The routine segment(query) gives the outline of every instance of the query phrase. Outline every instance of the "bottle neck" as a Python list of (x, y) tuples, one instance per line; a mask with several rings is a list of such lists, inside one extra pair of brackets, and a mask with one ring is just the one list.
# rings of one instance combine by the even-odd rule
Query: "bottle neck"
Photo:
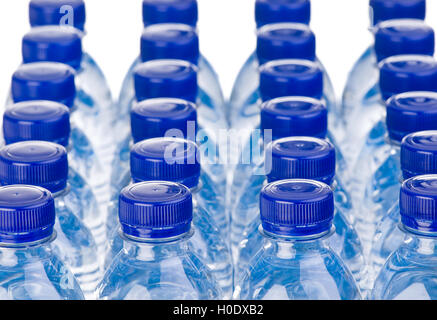
[(320, 250), (327, 250), (329, 247), (327, 240), (335, 231), (334, 227), (322, 233), (314, 235), (294, 237), (288, 237), (280, 236), (264, 231), (260, 225), (259, 231), (264, 235), (264, 249), (269, 250), (272, 254), (281, 259), (292, 259), (298, 255), (307, 254), (316, 254), (320, 252)]
[(146, 261), (153, 261), (182, 255), (188, 251), (188, 241), (192, 236), (195, 230), (191, 229), (188, 232), (171, 238), (147, 239), (133, 237), (121, 232), (120, 236), (123, 240), (123, 251), (137, 260)]
[(418, 253), (422, 255), (428, 255), (437, 256), (437, 232), (423, 232), (410, 228), (406, 226), (401, 223), (399, 227), (405, 233), (407, 237), (405, 241), (409, 246), (411, 248)]

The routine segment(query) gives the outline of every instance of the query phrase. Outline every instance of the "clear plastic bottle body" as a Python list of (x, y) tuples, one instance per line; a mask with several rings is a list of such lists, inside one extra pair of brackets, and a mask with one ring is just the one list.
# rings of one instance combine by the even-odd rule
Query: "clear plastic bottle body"
[(273, 299), (286, 300), (352, 300), (361, 298), (359, 290), (351, 273), (342, 261), (329, 246), (326, 236), (313, 240), (309, 239), (300, 241), (298, 239), (290, 240), (283, 238), (278, 238), (270, 234), (263, 237), (263, 241), (259, 251), (251, 260), (240, 279), (233, 298), (245, 300), (269, 300)]
[(437, 300), (437, 288), (436, 284), (437, 278), (437, 242), (435, 234), (429, 235), (424, 235), (416, 234), (406, 230), (403, 226), (404, 238), (399, 244), (399, 246), (389, 257), (382, 268), (375, 282), (374, 288), (372, 292), (372, 298), (376, 300)]
[(105, 275), (98, 289), (100, 299), (111, 300), (207, 300), (222, 299), (222, 294), (214, 278), (206, 267), (192, 251), (189, 241), (191, 234), (186, 234), (181, 237), (168, 241), (143, 242), (133, 241), (123, 236), (122, 243), (122, 250), (118, 253)]
[(344, 149), (345, 156), (349, 164), (352, 165), (356, 162), (360, 149), (364, 146), (359, 141), (364, 141), (366, 136), (372, 129), (375, 124), (385, 116), (385, 111), (384, 104), (381, 97), (379, 85), (379, 70), (377, 66), (377, 61), (373, 46), (370, 46), (360, 58), (349, 74), (346, 86), (343, 93), (342, 106), (342, 112), (345, 125), (345, 131), (348, 133), (341, 142)]
[(81, 177), (70, 171), (70, 183), (67, 188), (55, 195), (56, 216), (55, 229), (57, 233), (57, 237), (53, 243), (54, 250), (68, 266), (76, 277), (87, 299), (95, 299), (95, 290), (100, 280), (103, 260), (105, 251), (103, 247), (99, 251), (91, 231), (86, 225), (84, 221), (93, 219), (93, 204), (95, 200), (92, 193), (84, 182)]
[[(352, 273), (357, 283), (365, 280), (367, 270), (365, 267), (365, 262), (362, 248), (358, 234), (348, 220), (337, 204), (333, 222), (336, 231), (327, 240), (334, 252), (339, 255)], [(235, 278), (237, 281), (249, 264), (251, 260), (262, 247), (263, 239), (263, 235), (259, 230), (260, 222), (258, 209), (257, 214), (245, 228), (241, 232), (243, 237), (236, 248), (238, 256), (235, 265)], [(255, 212), (253, 208), (251, 209)]]
[[(224, 299), (230, 299), (232, 294), (233, 284), (233, 269), (231, 253), (227, 243), (220, 229), (215, 225), (213, 217), (210, 214), (200, 202), (201, 201), (202, 187), (197, 191), (193, 189), (193, 201), (195, 205), (193, 215), (193, 227), (194, 231), (192, 236), (188, 241), (192, 250), (207, 267), (216, 280), (222, 290)], [(123, 247), (122, 238), (119, 234), (119, 226), (117, 217), (118, 211), (118, 205), (111, 206), (111, 216), (113, 228), (111, 232), (109, 243), (110, 246), (106, 256), (105, 266), (109, 267), (112, 262)]]
[[(199, 90), (197, 99), (198, 111), (198, 116), (199, 122), (205, 121), (205, 127), (217, 129), (227, 129), (227, 118), (226, 114), (227, 108), (218, 79), (218, 77), (208, 61), (201, 55), (198, 62), (198, 86)], [(130, 68), (123, 82), (119, 97), (116, 125), (125, 128), (129, 123), (129, 113), (132, 105), (135, 100), (134, 77), (134, 70), (141, 62), (140, 58), (137, 58)]]
[[(232, 90), (229, 105), (229, 120), (231, 127), (238, 129), (247, 128), (252, 128), (256, 125), (260, 111), (261, 102), (259, 91), (259, 63), (255, 52), (253, 53), (244, 64), (238, 75)], [(332, 83), (323, 65), (318, 61), (324, 72), (324, 94), (323, 99), (326, 101), (328, 110), (331, 112), (332, 116), (329, 117), (330, 127), (337, 140), (343, 136), (342, 129), (343, 125), (341, 121), (341, 113), (337, 105), (336, 99)]]
[(398, 195), (398, 190), (394, 191), (395, 185), (399, 183), (400, 167), (400, 146), (395, 142), (388, 139), (386, 132), (386, 127), (384, 121), (380, 121), (374, 127), (366, 139), (365, 145), (361, 152), (358, 160), (355, 166), (354, 172), (360, 172), (360, 175), (354, 175), (349, 181), (349, 189), (352, 195), (353, 203), (356, 208), (356, 226), (357, 230), (362, 237), (363, 244), (366, 256), (369, 252), (371, 243), (377, 222), (388, 210)]
[(12, 246), (4, 244), (0, 246), (0, 300), (83, 300), (84, 296), (78, 282), (72, 273), (60, 258), (53, 252), (51, 242), (55, 236), (54, 234), (49, 238), (36, 243), (30, 243)]
[(389, 256), (401, 245), (405, 235), (399, 228), (400, 218), (399, 203), (395, 202), (388, 212), (378, 223), (376, 227), (375, 234), (373, 238), (371, 251), (369, 261), (371, 268), (371, 280), (374, 282), (381, 269)]

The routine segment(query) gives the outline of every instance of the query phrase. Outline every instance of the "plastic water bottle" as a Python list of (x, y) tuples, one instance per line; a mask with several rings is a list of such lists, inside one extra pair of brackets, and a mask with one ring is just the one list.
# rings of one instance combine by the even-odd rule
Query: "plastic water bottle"
[(135, 69), (134, 76), (136, 100), (139, 101), (155, 98), (177, 98), (196, 103), (197, 107), (198, 123), (207, 133), (211, 137), (218, 137), (219, 131), (227, 128), (227, 124), (223, 110), (220, 106), (215, 105), (213, 100), (198, 87), (196, 66), (187, 61), (179, 60), (155, 60), (139, 64)]
[[(81, 130), (76, 127), (71, 128), (70, 125), (69, 109), (64, 105), (56, 102), (38, 100), (18, 103), (7, 109), (3, 116), (3, 134), (6, 145), (23, 141), (35, 140), (52, 142), (64, 146), (68, 151), (68, 162), (70, 167), (82, 177), (87, 178), (94, 194), (101, 194), (107, 191), (102, 178), (105, 177), (96, 155), (91, 144)], [(92, 211), (89, 216), (85, 214), (83, 222), (91, 231), (98, 247), (99, 253), (103, 255), (105, 251), (106, 245), (105, 223), (104, 222), (106, 213), (96, 207), (94, 203), (90, 203), (90, 207)]]
[(436, 174), (437, 170), (434, 164), (437, 163), (437, 131), (422, 131), (407, 135), (402, 142), (400, 156), (400, 171), (398, 166), (391, 168), (393, 179), (387, 179), (387, 184), (381, 185), (382, 189), (381, 193), (386, 194), (387, 200), (385, 205), (378, 208), (378, 212), (384, 207), (385, 211), (381, 216), (381, 218), (376, 227), (375, 235), (372, 242), (372, 247), (371, 254), (369, 259), (372, 266), (374, 279), (389, 256), (394, 251), (398, 248), (403, 239), (403, 235), (401, 231), (398, 227), (400, 220), (398, 197), (399, 183), (400, 179), (408, 179), (415, 176), (430, 174)]
[(142, 9), (142, 13), (144, 26), (163, 23), (180, 23), (189, 25), (194, 27), (197, 25), (198, 17), (198, 6), (196, 0), (181, 0), (177, 1), (171, 0), (143, 0)]
[[(356, 122), (353, 121), (360, 119), (360, 115), (369, 99), (373, 98), (379, 90), (378, 86), (379, 74), (378, 63), (387, 58), (392, 56), (408, 54), (416, 54), (433, 56), (434, 52), (435, 35), (433, 29), (420, 20), (390, 20), (379, 23), (373, 30), (375, 40), (374, 45), (368, 48), (355, 65), (349, 75), (346, 86), (343, 93), (343, 107), (342, 114), (349, 131), (355, 128)], [(345, 146), (345, 156), (352, 159), (354, 155), (350, 156)]]
[(70, 108), (70, 120), (74, 131), (80, 130), (84, 135), (83, 139), (87, 138), (86, 144), (91, 144), (93, 152), (98, 156), (94, 159), (100, 162), (89, 168), (86, 177), (91, 176), (94, 178), (90, 181), (94, 190), (101, 209), (107, 204), (108, 193), (107, 189), (108, 183), (108, 178), (104, 171), (109, 171), (110, 165), (107, 155), (113, 153), (112, 133), (105, 124), (105, 119), (103, 118), (98, 105), (91, 103), (80, 95), (76, 95), (75, 78), (75, 71), (70, 67), (64, 64), (52, 62), (37, 62), (22, 65), (17, 70), (12, 77), (11, 96), (12, 103), (35, 100), (48, 100), (64, 104)]
[(328, 241), (333, 250), (338, 254), (349, 268), (358, 283), (365, 280), (365, 264), (361, 245), (358, 235), (352, 225), (350, 220), (353, 216), (351, 199), (340, 180), (335, 177), (335, 147), (328, 141), (321, 139), (309, 137), (290, 137), (276, 140), (267, 146), (265, 160), (267, 173), (265, 177), (253, 175), (243, 187), (235, 208), (232, 221), (235, 228), (232, 232), (233, 240), (237, 240), (239, 256), (236, 263), (236, 278), (244, 271), (252, 258), (263, 247), (263, 236), (257, 231), (260, 224), (259, 215), (259, 195), (263, 186), (269, 182), (288, 179), (313, 179), (330, 185), (334, 191), (335, 213), (333, 220), (335, 231)]
[(385, 122), (381, 121), (376, 125), (367, 138), (365, 147), (361, 153), (354, 171), (361, 173), (353, 181), (352, 196), (357, 206), (357, 229), (362, 235), (362, 239), (367, 250), (373, 237), (376, 225), (380, 218), (385, 215), (396, 200), (396, 191), (393, 192), (393, 188), (397, 189), (400, 179), (401, 166), (400, 159), (401, 141), (407, 135), (414, 132), (426, 130), (437, 130), (437, 93), (431, 92), (410, 92), (393, 96), (387, 102)]
[(288, 59), (282, 60), (273, 60), (262, 65), (259, 69), (259, 89), (255, 91), (236, 117), (233, 118), (234, 123), (238, 123), (240, 128), (254, 128), (259, 121), (260, 111), (260, 105), (264, 102), (275, 98), (291, 96), (300, 96), (309, 97), (317, 99), (323, 99), (326, 104), (328, 111), (333, 114), (329, 118), (329, 125), (335, 136), (341, 136), (341, 127), (339, 123), (339, 118), (335, 116), (336, 101), (329, 99), (330, 95), (324, 86), (324, 78), (321, 66), (317, 63), (309, 60)]
[(220, 299), (222, 295), (221, 291), (206, 265), (202, 263), (194, 252), (190, 241), (196, 233), (192, 228), (193, 212), (192, 196), (188, 188), (178, 183), (158, 181), (156, 182), (144, 182), (128, 186), (121, 192), (119, 202), (119, 219), (121, 226), (119, 237), (123, 244), (122, 250), (118, 253), (105, 275), (99, 287), (99, 295), (100, 299), (132, 300), (145, 299), (174, 300)]
[(326, 106), (323, 101), (306, 97), (286, 97), (278, 98), (268, 101), (261, 105), (260, 119), (255, 127), (259, 130), (254, 130), (247, 140), (240, 139), (242, 148), (239, 152), (239, 159), (233, 160), (236, 164), (233, 174), (232, 184), (229, 189), (228, 206), (232, 212), (234, 206), (237, 200), (237, 195), (244, 193), (243, 185), (247, 183), (254, 175), (262, 176), (265, 174), (264, 167), (264, 147), (272, 141), (286, 137), (297, 136), (307, 136), (321, 138), (326, 138), (333, 143), (336, 148), (337, 162), (337, 176), (341, 177), (346, 171), (346, 164), (332, 134), (327, 130), (328, 124), (328, 115)]
[(276, 299), (283, 300), (299, 299), (324, 300), (344, 299), (348, 300), (361, 298), (359, 290), (351, 273), (345, 264), (330, 247), (329, 240), (333, 233), (332, 221), (334, 217), (334, 195), (330, 187), (323, 183), (312, 180), (296, 180), (282, 180), (268, 184), (262, 189), (260, 197), (260, 211), (262, 226), (259, 230), (263, 238), (263, 243), (261, 248), (251, 260), (234, 292), (234, 298), (246, 300)]
[(370, 0), (369, 3), (370, 15), (370, 19), (371, 25), (375, 25), (383, 21), (395, 19), (419, 19), (424, 20), (426, 13), (426, 0), (394, 0)]
[[(78, 95), (89, 104), (95, 104), (99, 106), (105, 114), (105, 117), (109, 117), (111, 112), (115, 112), (110, 90), (104, 75), (97, 63), (87, 52), (82, 49), (82, 39), (86, 34), (85, 26), (86, 22), (86, 8), (84, 0), (31, 0), (29, 4), (29, 21), (33, 29), (23, 38), (23, 45), (22, 50), (24, 62), (50, 61), (66, 63), (76, 70), (76, 84), (78, 87)], [(52, 27), (40, 28), (46, 26)]]
[[(400, 55), (387, 58), (380, 63), (379, 80), (379, 90), (374, 90), (366, 98), (365, 103), (360, 106), (355, 119), (349, 121), (349, 127), (347, 139), (343, 141), (342, 146), (348, 149), (347, 153), (350, 157), (349, 168), (353, 169), (355, 164), (360, 158), (359, 156), (362, 149), (365, 148), (366, 140), (375, 126), (384, 118), (386, 101), (391, 97), (396, 94), (412, 91), (436, 91), (437, 87), (437, 63), (432, 57), (423, 55)], [(350, 178), (354, 178), (354, 171), (352, 171)]]
[[(154, 60), (163, 59), (173, 59), (189, 61), (196, 66), (197, 75), (198, 97), (205, 104), (212, 108), (221, 121), (226, 120), (226, 106), (218, 79), (217, 75), (205, 57), (200, 54), (199, 49), (199, 41), (197, 30), (192, 26), (181, 24), (155, 24), (145, 28), (142, 34), (141, 41), (141, 52), (140, 57), (136, 59), (125, 78), (119, 97), (119, 114), (128, 116), (137, 89), (135, 77), (135, 69), (142, 63)], [(184, 96), (174, 96), (181, 99)]]
[(311, 2), (308, 0), (256, 0), (255, 5), (255, 17), (257, 28), (259, 28), (267, 24), (286, 22), (294, 22), (298, 23), (309, 24), (311, 16)]
[(0, 277), (1, 281), (0, 292), (0, 299), (6, 300), (83, 300), (84, 296), (76, 279), (60, 257), (55, 254), (51, 244), (56, 237), (54, 229), (56, 212), (53, 198), (49, 191), (35, 186), (15, 185), (13, 186), (0, 187), (0, 213), (2, 217), (0, 225), (0, 264), (1, 268)]
[[(117, 148), (118, 152), (115, 157), (112, 174), (111, 183), (112, 189), (111, 194), (113, 195), (112, 200), (117, 199), (120, 191), (130, 180), (130, 169), (129, 165), (131, 148), (134, 144), (150, 138), (163, 137), (172, 137), (186, 139), (193, 141), (197, 141), (202, 159), (202, 172), (209, 176), (208, 180), (212, 181), (213, 187), (217, 192), (217, 197), (214, 202), (217, 206), (214, 212), (221, 207), (217, 204), (222, 201), (226, 191), (226, 160), (220, 146), (210, 131), (205, 129), (202, 125), (197, 123), (197, 116), (196, 105), (188, 101), (179, 99), (169, 98), (154, 98), (135, 103), (131, 111), (131, 134), (127, 135)], [(217, 221), (220, 228), (226, 229), (228, 224), (224, 224), (220, 217)], [(222, 215), (219, 212), (217, 216)]]
[[(214, 184), (207, 173), (201, 171), (201, 157), (195, 142), (174, 138), (153, 138), (138, 143), (133, 146), (131, 153), (131, 180), (135, 183), (146, 181), (169, 181), (181, 183), (190, 189), (193, 197), (193, 223), (194, 235), (189, 241), (192, 245), (195, 252), (202, 262), (208, 267), (222, 289), (225, 298), (230, 299), (232, 295), (233, 281), (233, 271), (231, 254), (227, 244), (228, 231), (223, 229), (227, 226), (224, 205), (224, 201), (219, 199), (224, 195), (218, 193)], [(110, 207), (108, 218), (108, 229), (111, 236), (111, 248), (106, 258), (109, 263), (123, 247), (121, 240), (117, 235), (118, 229), (118, 201), (114, 201)]]
[(422, 175), (410, 179), (404, 182), (401, 189), (399, 202), (400, 212), (400, 228), (404, 234), (398, 244), (398, 248), (391, 254), (382, 268), (376, 280), (372, 295), (372, 299), (397, 300), (437, 300), (437, 293), (435, 283), (437, 276), (436, 266), (437, 260), (436, 230), (437, 175)]
[(0, 149), (0, 185), (13, 185), (18, 184), (33, 185), (45, 188), (53, 194), (56, 208), (56, 222), (54, 227), (57, 234), (54, 244), (54, 250), (69, 267), (78, 280), (86, 298), (90, 299), (94, 298), (94, 291), (101, 275), (97, 247), (90, 231), (83, 222), (87, 219), (92, 219), (97, 206), (96, 201), (90, 189), (82, 178), (68, 167), (67, 150), (63, 147), (53, 143), (41, 141), (20, 142), (6, 146)]
[[(335, 101), (335, 96), (332, 84), (323, 66), (316, 58), (316, 39), (314, 34), (308, 26), (304, 24), (290, 23), (279, 23), (262, 26), (257, 32), (257, 45), (256, 52), (251, 55), (243, 66), (234, 85), (229, 102), (230, 108), (230, 122), (232, 127), (241, 128), (240, 118), (244, 118), (248, 116), (244, 110), (245, 106), (255, 103), (259, 98), (260, 94), (258, 91), (260, 85), (259, 80), (259, 66), (270, 61), (280, 59), (300, 59), (313, 61), (317, 60), (323, 72), (326, 97), (330, 101)], [(337, 113), (341, 110), (333, 110)]]

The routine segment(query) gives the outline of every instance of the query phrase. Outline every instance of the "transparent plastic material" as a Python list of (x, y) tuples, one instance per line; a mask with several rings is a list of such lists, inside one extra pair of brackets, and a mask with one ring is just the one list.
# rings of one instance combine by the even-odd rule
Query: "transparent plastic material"
[(77, 281), (71, 272), (61, 259), (53, 252), (51, 244), (55, 235), (54, 233), (50, 238), (38, 242), (28, 243), (13, 246), (4, 244), (0, 245), (0, 300), (83, 300), (84, 296)]
[(101, 265), (103, 257), (103, 251), (98, 252), (97, 246), (91, 232), (87, 227), (83, 221), (93, 220), (94, 210), (98, 208), (96, 201), (89, 187), (81, 177), (72, 170), (70, 170), (68, 187), (64, 190), (54, 194), (56, 210), (56, 216), (55, 229), (57, 233), (57, 237), (53, 243), (54, 252), (56, 252), (62, 261), (66, 263), (76, 277), (87, 299), (95, 299), (95, 290), (102, 274), (101, 269)]
[(437, 288), (436, 284), (437, 274), (436, 266), (437, 262), (437, 242), (435, 234), (421, 235), (407, 231), (401, 226), (403, 235), (397, 249), (390, 255), (382, 268), (375, 282), (374, 288), (372, 292), (372, 298), (376, 300), (437, 300)]
[(361, 299), (360, 292), (351, 273), (340, 258), (330, 248), (327, 235), (315, 239), (281, 238), (264, 234), (262, 247), (251, 260), (248, 266), (239, 280), (234, 293), (234, 298), (245, 300), (270, 300), (274, 299), (285, 300), (346, 300)]
[(164, 239), (160, 241), (140, 242), (133, 239), (129, 239), (122, 235), (123, 249), (118, 253), (105, 275), (98, 289), (100, 299), (111, 300), (213, 300), (222, 298), (222, 294), (209, 270), (196, 256), (189, 241), (191, 233), (171, 239)]

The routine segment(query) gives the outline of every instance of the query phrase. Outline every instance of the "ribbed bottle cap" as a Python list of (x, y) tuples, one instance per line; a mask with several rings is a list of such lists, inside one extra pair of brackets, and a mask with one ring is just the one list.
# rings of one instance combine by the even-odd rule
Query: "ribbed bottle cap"
[(86, 16), (85, 4), (83, 0), (31, 0), (29, 6), (29, 16), (31, 27), (50, 25), (68, 25), (83, 31), (85, 26)]
[(386, 116), (386, 121), (388, 132), (390, 139), (400, 142), (407, 134), (419, 131), (430, 130), (437, 130), (437, 93), (431, 92), (422, 92), (409, 92), (397, 95), (394, 96), (387, 101)]
[(60, 145), (49, 142), (39, 141), (26, 141), (12, 144), (5, 146), (0, 149), (0, 184), (4, 185), (23, 184), (39, 186), (47, 189), (54, 194), (66, 188), (68, 176), (68, 162), (66, 149)]
[(307, 25), (295, 23), (279, 23), (262, 26), (257, 32), (257, 56), (260, 64), (263, 64), (269, 61), (281, 59), (294, 59), (315, 60), (316, 52), (316, 42), (315, 35)]
[(154, 138), (139, 142), (132, 147), (130, 159), (131, 175), (134, 182), (154, 180), (171, 181), (180, 183), (190, 188), (197, 186), (199, 181), (201, 167), (200, 166), (200, 155), (197, 147), (195, 143), (187, 140), (174, 138)]
[(386, 100), (396, 94), (413, 91), (437, 91), (437, 62), (431, 56), (417, 55), (400, 55), (387, 58), (380, 63), (380, 78), (379, 82), (381, 91), (382, 98)]
[(271, 61), (266, 63), (260, 67), (260, 94), (263, 101), (265, 101), (280, 97), (291, 96), (304, 96), (319, 99), (323, 96), (323, 72), (318, 63), (306, 60), (285, 59)]
[(132, 136), (135, 143), (139, 142), (143, 140), (157, 137), (172, 136), (177, 132), (183, 136), (175, 135), (178, 137), (183, 137), (187, 139), (189, 134), (189, 126), (192, 125), (194, 130), (192, 139), (195, 139), (197, 123), (197, 112), (194, 104), (185, 100), (170, 98), (157, 98), (140, 101), (134, 104), (131, 110), (131, 126)]
[(186, 61), (178, 60), (155, 60), (143, 63), (136, 67), (134, 73), (135, 90), (137, 102), (147, 99), (167, 97), (165, 98), (178, 98), (193, 102), (196, 102), (197, 90), (197, 68), (192, 64)]
[(64, 146), (68, 145), (70, 134), (70, 117), (69, 110), (65, 105), (50, 101), (42, 100), (36, 100), (17, 103), (5, 111), (3, 118), (3, 133), (6, 144), (9, 144), (22, 141), (39, 140), (53, 142)]
[(74, 69), (64, 64), (52, 62), (37, 62), (23, 65), (19, 67), (12, 77), (11, 89), (13, 101), (17, 102), (33, 100), (48, 100), (62, 103), (69, 107), (73, 106), (74, 100), (76, 95), (75, 80), (75, 74)]
[(12, 185), (10, 186), (0, 187), (0, 243), (22, 243), (33, 242), (47, 238), (53, 233), (53, 228), (55, 221), (55, 207), (53, 197), (49, 191), (39, 187), (22, 185)]
[(437, 174), (437, 131), (420, 131), (407, 135), (403, 140), (401, 146), (401, 166), (403, 174), (403, 178), (407, 179), (415, 176), (427, 174)]
[(285, 22), (293, 22), (309, 24), (311, 16), (311, 4), (309, 0), (257, 0), (255, 4), (255, 19), (258, 28), (267, 24)]
[(325, 105), (322, 101), (311, 98), (294, 96), (296, 97), (285, 97), (273, 99), (262, 104), (261, 109), (261, 130), (272, 130), (272, 136), (273, 140), (291, 136), (307, 136), (325, 138), (327, 131), (327, 110)]
[(267, 177), (269, 182), (287, 179), (310, 179), (319, 181), (330, 185), (335, 175), (336, 157), (335, 147), (328, 141), (316, 138), (308, 137), (289, 137), (277, 140), (269, 144), (266, 149), (266, 156), (265, 163), (270, 165), (271, 170)]
[(435, 35), (433, 29), (426, 24), (422, 20), (406, 19), (401, 19), (397, 20), (391, 20), (382, 22), (377, 25), (375, 36), (375, 51), (378, 61), (380, 61), (388, 57), (407, 54), (426, 55), (433, 56), (435, 47)]
[(150, 26), (145, 28), (142, 34), (141, 41), (141, 58), (143, 62), (159, 59), (174, 59), (185, 60), (197, 65), (199, 54), (199, 40), (196, 29), (190, 26), (182, 24), (165, 24), (159, 24)]
[(143, 22), (145, 26), (162, 23), (180, 23), (192, 26), (196, 26), (198, 18), (198, 6), (196, 0), (143, 0), (143, 5), (142, 9), (143, 17)]
[(373, 25), (386, 20), (409, 18), (414, 19), (419, 19), (423, 20), (425, 18), (426, 10), (426, 0), (370, 0), (370, 6), (372, 14), (371, 16)]
[(402, 184), (399, 203), (402, 224), (407, 227), (422, 232), (437, 232), (437, 175), (420, 175), (407, 180)]
[(282, 236), (306, 236), (315, 235), (327, 231), (331, 228), (334, 212), (334, 202), (333, 193), (330, 187), (324, 183), (311, 180), (306, 180), (293, 179), (289, 180), (282, 180), (268, 184), (262, 189), (260, 199), (260, 210), (262, 226), (265, 231)]
[(22, 43), (22, 55), (24, 63), (41, 62), (45, 61), (52, 62), (58, 62), (66, 64), (76, 69), (80, 67), (82, 56), (82, 45), (81, 34), (75, 29), (70, 27), (48, 26), (32, 28), (23, 38)]
[(190, 190), (186, 187), (178, 183), (161, 181), (149, 181), (131, 185), (123, 189), (119, 198), (119, 219), (121, 226), (123, 232), (129, 236), (146, 239), (167, 238), (177, 236), (187, 232), (190, 230), (193, 212), (192, 197)]

